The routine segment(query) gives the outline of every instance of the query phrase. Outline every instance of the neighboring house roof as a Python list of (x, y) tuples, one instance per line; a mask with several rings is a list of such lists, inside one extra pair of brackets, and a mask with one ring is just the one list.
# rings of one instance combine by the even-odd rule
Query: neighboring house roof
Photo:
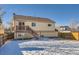
[(79, 26), (77, 28), (79, 31)]
[(77, 31), (79, 31), (79, 26), (77, 26)]
[(69, 26), (60, 26), (60, 28), (69, 28)]
[(24, 20), (22, 19), (30, 21), (43, 22), (50, 23), (54, 23), (56, 22), (47, 18), (36, 17), (30, 16), (17, 15), (14, 15), (14, 18), (19, 20), (20, 19)]
[(65, 28), (65, 30), (70, 30), (72, 29), (68, 26), (60, 26), (60, 28)]

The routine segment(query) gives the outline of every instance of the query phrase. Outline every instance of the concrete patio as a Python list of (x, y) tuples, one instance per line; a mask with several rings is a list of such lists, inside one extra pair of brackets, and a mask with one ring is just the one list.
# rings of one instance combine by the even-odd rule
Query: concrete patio
[(12, 40), (14, 41), (9, 41), (1, 47), (0, 48), (0, 55), (21, 55), (21, 50), (18, 45), (18, 43), (21, 41), (16, 41)]

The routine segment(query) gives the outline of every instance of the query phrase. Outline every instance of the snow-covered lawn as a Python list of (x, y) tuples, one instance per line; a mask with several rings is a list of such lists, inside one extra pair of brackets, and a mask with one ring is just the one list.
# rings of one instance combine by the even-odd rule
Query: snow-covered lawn
[[(71, 40), (59, 40), (58, 37), (55, 41), (55, 39), (41, 40), (31, 40), (20, 43), (19, 42), (19, 47), (23, 49), (24, 48), (39, 48), (36, 50), (26, 50), (20, 51), (25, 55), (79, 55), (79, 41)], [(42, 48), (44, 49), (42, 50), (37, 50), (41, 48)], [(58, 39), (58, 40), (57, 41), (57, 39)]]

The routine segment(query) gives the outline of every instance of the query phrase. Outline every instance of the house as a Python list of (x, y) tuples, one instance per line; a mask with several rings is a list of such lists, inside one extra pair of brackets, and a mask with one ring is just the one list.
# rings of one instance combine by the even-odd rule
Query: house
[(77, 28), (78, 32), (79, 30), (79, 25)]
[(79, 23), (76, 28), (76, 31), (79, 31)]
[(18, 15), (14, 14), (13, 17), (12, 27), (13, 29), (15, 39), (16, 38), (20, 38), (33, 37), (38, 36), (51, 37), (57, 37), (58, 36), (58, 32), (55, 31), (55, 21), (53, 21), (47, 18), (36, 17), (30, 16)]
[(0, 35), (3, 35), (4, 34), (4, 30), (1, 18), (0, 16)]
[(60, 26), (60, 29), (58, 30), (63, 31), (71, 31), (71, 28), (68, 26)]

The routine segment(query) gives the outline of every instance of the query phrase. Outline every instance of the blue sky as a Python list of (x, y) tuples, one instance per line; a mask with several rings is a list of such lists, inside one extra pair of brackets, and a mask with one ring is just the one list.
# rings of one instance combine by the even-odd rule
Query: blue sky
[(34, 16), (39, 17), (50, 18), (50, 19), (55, 21), (57, 25), (58, 24), (63, 25), (68, 25), (71, 19), (79, 20), (79, 5), (75, 4), (76, 5), (72, 4), (63, 4), (65, 5), (61, 4), (40, 4), (42, 5), (38, 4), (39, 5), (35, 4), (36, 5), (32, 4), (31, 5), (29, 4), (30, 5), (25, 4), (27, 5), (23, 4), (24, 5), (20, 4), (13, 4), (15, 5), (9, 4), (2, 4), (4, 5), (0, 5), (1, 9), (2, 7), (4, 12), (5, 10), (6, 14), (3, 16), (3, 20), (4, 24), (8, 24), (6, 23), (10, 22), (14, 12), (18, 15)]

